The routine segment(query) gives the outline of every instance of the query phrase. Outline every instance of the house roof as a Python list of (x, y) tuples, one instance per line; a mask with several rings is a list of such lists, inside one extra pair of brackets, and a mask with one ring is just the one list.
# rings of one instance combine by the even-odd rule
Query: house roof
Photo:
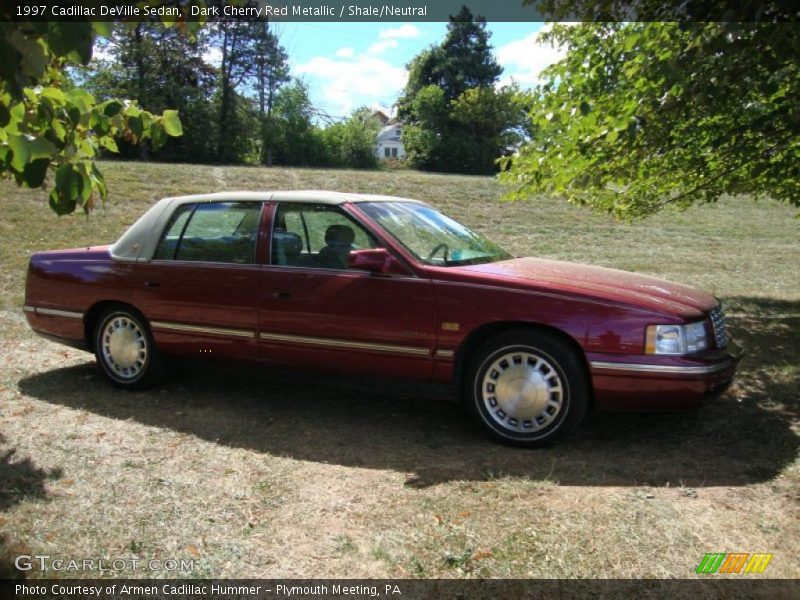
[(383, 124), (387, 124), (390, 120), (389, 116), (388, 116), (382, 111), (378, 110), (374, 110), (371, 114), (372, 117), (378, 120)]
[(402, 128), (402, 123), (395, 123), (384, 127), (380, 130), (376, 138), (377, 142), (388, 141), (401, 141), (400, 135), (396, 131)]

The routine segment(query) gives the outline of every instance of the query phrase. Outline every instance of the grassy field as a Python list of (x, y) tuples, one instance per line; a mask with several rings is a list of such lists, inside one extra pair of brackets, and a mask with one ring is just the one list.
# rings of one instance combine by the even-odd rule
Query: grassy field
[[(194, 577), (692, 577), (705, 552), (774, 552), (764, 577), (796, 578), (800, 573), (800, 469), (797, 455), (800, 375), (800, 223), (790, 207), (736, 198), (628, 226), (557, 201), (500, 202), (501, 189), (492, 178), (385, 172), (209, 167), (103, 163), (111, 193), (109, 203), (91, 216), (57, 217), (47, 209), (46, 193), (0, 184), (4, 210), (0, 227), (0, 575), (13, 575), (12, 557), (24, 551), (61, 557), (182, 558), (195, 560)], [(732, 332), (751, 351), (734, 388), (695, 413), (662, 415), (594, 415), (568, 442), (554, 448), (526, 452), (489, 443), (455, 404), (366, 388), (238, 370), (183, 372), (155, 391), (127, 394), (109, 387), (95, 371), (93, 356), (46, 342), (30, 333), (20, 311), (28, 255), (37, 250), (111, 242), (157, 199), (169, 195), (239, 189), (309, 189), (313, 188), (402, 195), (424, 199), (489, 236), (514, 254), (572, 260), (652, 274), (712, 291), (728, 303)], [(165, 576), (169, 573), (124, 571), (125, 576)]]

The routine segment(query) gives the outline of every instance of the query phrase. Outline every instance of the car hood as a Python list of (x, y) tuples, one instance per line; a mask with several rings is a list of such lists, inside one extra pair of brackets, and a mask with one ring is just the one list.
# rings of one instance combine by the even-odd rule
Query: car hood
[(569, 262), (532, 258), (519, 258), (505, 261), (463, 267), (459, 269), (476, 275), (515, 280), (538, 289), (545, 288), (552, 291), (576, 292), (604, 300), (620, 302), (649, 310), (655, 310), (681, 316), (692, 317), (709, 310), (718, 304), (717, 299), (709, 293), (654, 277), (613, 269)]

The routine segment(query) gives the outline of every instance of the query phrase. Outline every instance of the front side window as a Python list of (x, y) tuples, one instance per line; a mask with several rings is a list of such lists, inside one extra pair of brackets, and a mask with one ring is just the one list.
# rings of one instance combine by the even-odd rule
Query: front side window
[(283, 203), (278, 206), (274, 219), (272, 235), (271, 264), (285, 266), (337, 269), (348, 269), (348, 254), (353, 250), (379, 247), (373, 236), (338, 207), (333, 205), (294, 203)]
[(385, 147), (384, 150), (384, 156), (387, 158), (391, 157), (390, 156), (390, 149), (389, 147)]
[(457, 266), (492, 262), (509, 259), (511, 255), (479, 234), (429, 206), (413, 202), (363, 202), (358, 206), (365, 212), (379, 225), (395, 238), (422, 262), (429, 265), (446, 266)]
[(262, 204), (258, 202), (219, 202), (215, 203), (190, 204), (178, 207), (169, 222), (154, 254), (154, 259), (211, 262), (249, 264), (255, 263), (256, 244)]

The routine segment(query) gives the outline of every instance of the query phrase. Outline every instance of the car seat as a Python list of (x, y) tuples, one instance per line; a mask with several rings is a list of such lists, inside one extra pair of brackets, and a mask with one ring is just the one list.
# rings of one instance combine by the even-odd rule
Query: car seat
[(328, 227), (325, 234), (325, 238), (326, 246), (321, 249), (318, 256), (318, 260), (321, 266), (325, 268), (346, 269), (349, 255), (355, 238), (355, 233), (353, 229), (347, 225), (335, 224)]

